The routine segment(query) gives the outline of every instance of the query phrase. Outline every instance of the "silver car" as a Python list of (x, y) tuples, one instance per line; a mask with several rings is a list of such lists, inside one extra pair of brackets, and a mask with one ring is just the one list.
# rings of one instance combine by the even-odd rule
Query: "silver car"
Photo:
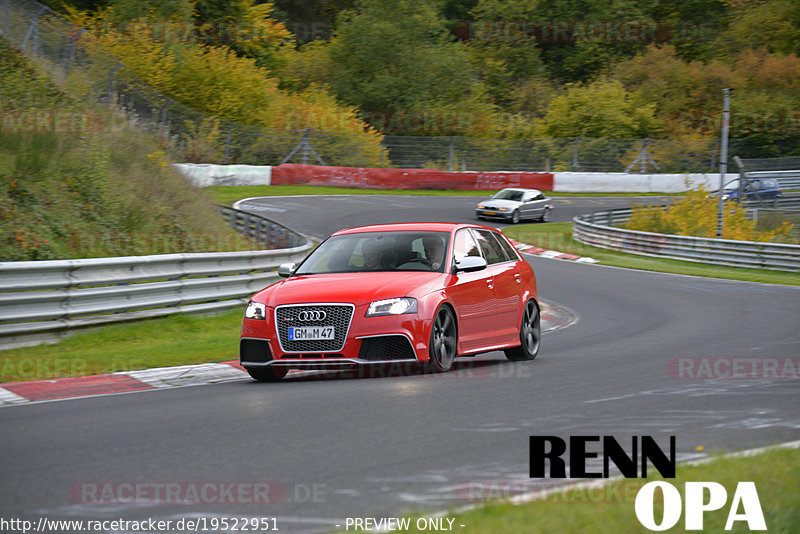
[(500, 191), (489, 199), (480, 202), (476, 208), (476, 215), (478, 219), (488, 218), (497, 219), (503, 219), (515, 224), (525, 219), (546, 222), (550, 220), (553, 205), (551, 199), (538, 190), (521, 188), (507, 188)]

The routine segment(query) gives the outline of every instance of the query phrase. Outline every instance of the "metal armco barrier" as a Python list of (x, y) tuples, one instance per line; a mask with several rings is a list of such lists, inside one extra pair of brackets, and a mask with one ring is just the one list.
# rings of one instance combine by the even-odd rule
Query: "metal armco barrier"
[(54, 340), (75, 328), (170, 315), (175, 313), (213, 311), (242, 305), (250, 295), (278, 280), (277, 268), (281, 263), (300, 261), (312, 247), (312, 243), (292, 232), (284, 232), (284, 237), (293, 234), (303, 241), (285, 249), (237, 252), (195, 253), (47, 261), (0, 262), (0, 348), (30, 345)]
[(782, 189), (800, 189), (800, 170), (767, 170), (763, 171), (749, 171), (746, 173), (748, 179), (776, 179)]
[(744, 159), (734, 156), (734, 161), (739, 169), (740, 177), (740, 187), (749, 180), (762, 179), (773, 179), (777, 181), (780, 188), (784, 190), (784, 198), (775, 200), (765, 199), (752, 199), (741, 204), (750, 209), (771, 207), (777, 209), (789, 211), (800, 207), (800, 196), (794, 191), (787, 194), (786, 190), (793, 190), (800, 189), (800, 157), (792, 157), (761, 159)]
[(663, 234), (630, 230), (613, 226), (629, 221), (632, 211), (629, 209), (617, 209), (576, 216), (573, 220), (573, 239), (587, 245), (629, 253), (678, 259), (718, 265), (757, 268), (785, 271), (800, 271), (800, 245), (779, 244), (730, 240)]
[(249, 237), (258, 243), (264, 244), (273, 249), (298, 247), (308, 242), (305, 237), (266, 218), (224, 206), (217, 206), (218, 211), (228, 222), (233, 229)]
[(785, 190), (790, 189), (796, 189), (800, 188), (800, 157), (784, 157), (760, 159), (756, 159), (740, 158), (736, 156), (733, 159), (737, 166), (741, 175), (747, 180), (758, 179), (774, 179), (778, 181), (780, 187)]
[(741, 203), (741, 206), (751, 211), (759, 208), (770, 207), (780, 210), (789, 211), (800, 209), (800, 196), (792, 196), (778, 199), (774, 199), (762, 201), (754, 200), (746, 200)]

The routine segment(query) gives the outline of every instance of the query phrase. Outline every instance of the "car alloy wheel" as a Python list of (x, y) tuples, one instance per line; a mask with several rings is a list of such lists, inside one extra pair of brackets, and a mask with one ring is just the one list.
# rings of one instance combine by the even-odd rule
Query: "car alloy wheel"
[(520, 215), (519, 210), (515, 210), (512, 215), (511, 220), (512, 224), (516, 224), (520, 222)]
[(514, 361), (522, 361), (535, 359), (539, 351), (541, 338), (541, 333), (540, 316), (538, 306), (535, 301), (531, 300), (526, 304), (520, 327), (520, 339), (521, 345), (512, 349), (508, 349), (504, 351), (508, 359)]
[(250, 367), (245, 368), (252, 378), (260, 382), (277, 382), (284, 378), (288, 372), (288, 369), (284, 368), (277, 368), (270, 366), (266, 367)]
[(541, 222), (546, 222), (550, 221), (551, 215), (551, 209), (549, 208), (545, 208), (541, 217)]
[(429, 360), (426, 366), (428, 371), (439, 373), (447, 372), (451, 367), (456, 356), (457, 346), (457, 332), (455, 320), (451, 311), (447, 306), (441, 306), (437, 312), (432, 327), (429, 349)]

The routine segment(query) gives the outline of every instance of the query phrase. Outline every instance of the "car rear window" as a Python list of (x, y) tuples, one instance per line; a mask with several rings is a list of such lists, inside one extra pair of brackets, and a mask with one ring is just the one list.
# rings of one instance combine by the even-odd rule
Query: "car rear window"
[(506, 255), (507, 260), (516, 261), (520, 259), (520, 258), (516, 250), (503, 236), (496, 233), (492, 233), (493, 237), (497, 240), (503, 249)]
[(491, 231), (485, 230), (475, 230), (474, 232), (476, 239), (487, 262), (489, 265), (507, 261), (506, 255), (501, 245), (493, 236)]

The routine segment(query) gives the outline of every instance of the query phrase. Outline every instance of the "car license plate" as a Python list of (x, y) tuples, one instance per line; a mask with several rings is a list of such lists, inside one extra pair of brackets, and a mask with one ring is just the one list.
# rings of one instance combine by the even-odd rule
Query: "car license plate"
[(332, 326), (320, 326), (316, 327), (289, 327), (288, 334), (289, 341), (302, 341), (307, 340), (311, 341), (322, 340), (333, 340), (335, 336), (335, 328)]
[(496, 215), (496, 212), (492, 211), (487, 211), (483, 213), (485, 213), (485, 215)]

